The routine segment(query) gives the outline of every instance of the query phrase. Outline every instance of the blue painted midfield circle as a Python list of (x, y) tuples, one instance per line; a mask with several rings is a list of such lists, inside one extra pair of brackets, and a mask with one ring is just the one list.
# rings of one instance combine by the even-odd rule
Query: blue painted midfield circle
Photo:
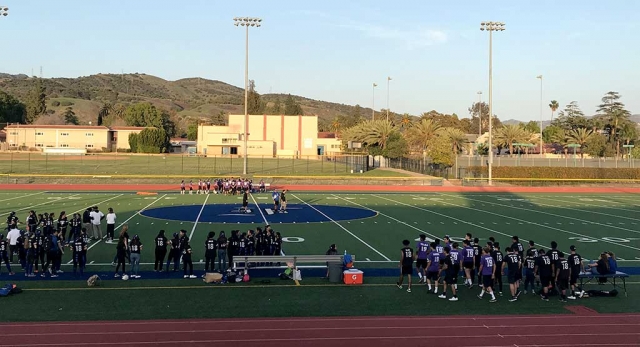
[[(250, 205), (248, 213), (240, 212), (241, 204), (210, 204), (205, 206), (198, 222), (215, 223), (257, 223), (264, 224), (264, 217), (270, 224), (283, 223), (308, 223), (319, 222), (342, 221), (366, 218), (376, 216), (376, 212), (360, 208), (339, 206), (317, 205), (310, 206), (303, 204), (288, 204), (286, 213), (278, 213), (270, 214), (273, 204), (259, 204), (262, 215), (255, 204)], [(140, 213), (144, 216), (161, 219), (188, 222), (195, 222), (203, 205), (184, 205), (155, 208), (146, 210)]]

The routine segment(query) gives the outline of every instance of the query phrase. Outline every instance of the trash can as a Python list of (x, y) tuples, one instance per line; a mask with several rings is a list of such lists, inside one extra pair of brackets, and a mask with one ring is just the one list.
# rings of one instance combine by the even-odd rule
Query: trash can
[(332, 283), (341, 283), (343, 280), (343, 267), (342, 263), (336, 262), (332, 263), (328, 263), (329, 276), (329, 282)]

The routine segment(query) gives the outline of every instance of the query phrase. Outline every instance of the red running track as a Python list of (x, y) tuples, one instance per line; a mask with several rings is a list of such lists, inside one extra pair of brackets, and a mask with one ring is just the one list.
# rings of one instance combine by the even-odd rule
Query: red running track
[(252, 319), (94, 322), (10, 323), (0, 325), (0, 346), (144, 346), (153, 345), (184, 346), (238, 346), (283, 347), (306, 346), (318, 347), (434, 346), (463, 346), (468, 347), (493, 346), (516, 347), (551, 346), (640, 346), (640, 314), (602, 315), (475, 316), (411, 317), (348, 317), (326, 318)]

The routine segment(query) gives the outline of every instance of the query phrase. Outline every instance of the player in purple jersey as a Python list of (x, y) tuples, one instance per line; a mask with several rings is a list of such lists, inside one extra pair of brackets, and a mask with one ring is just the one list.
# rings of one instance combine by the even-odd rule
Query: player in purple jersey
[(481, 300), (486, 292), (490, 294), (491, 298), (490, 302), (497, 302), (495, 295), (493, 291), (493, 281), (495, 278), (495, 264), (493, 259), (490, 254), (491, 250), (487, 247), (483, 249), (479, 268), (479, 272), (482, 277), (482, 291), (478, 296)]
[(440, 268), (440, 262), (442, 254), (436, 251), (436, 242), (431, 242), (430, 247), (431, 251), (428, 257), (427, 274), (427, 282), (428, 290), (431, 291), (432, 287), (431, 281), (434, 280), (434, 289), (433, 294), (437, 293), (438, 289), (438, 281), (439, 277), (438, 275)]
[(450, 252), (450, 254), (452, 261), (456, 278), (456, 282), (453, 285), (456, 290), (457, 290), (457, 277), (459, 274), (462, 268), (462, 264), (463, 254), (462, 250), (459, 249), (459, 245), (456, 241), (452, 243), (453, 248)]
[(439, 239), (435, 239), (435, 241), (434, 241), (436, 246), (435, 247), (435, 251), (441, 254), (445, 253), (444, 252), (444, 248), (441, 244)]
[(465, 285), (472, 287), (473, 285), (473, 279), (472, 281), (474, 266), (474, 250), (471, 244), (470, 240), (465, 239), (463, 242), (464, 246), (462, 250), (462, 265), (464, 269), (465, 273)]
[(416, 262), (416, 268), (419, 278), (419, 283), (425, 282), (426, 277), (427, 259), (429, 252), (430, 247), (427, 241), (426, 243), (426, 235), (422, 234), (419, 238), (420, 240), (417, 244), (416, 249), (416, 253), (417, 257)]

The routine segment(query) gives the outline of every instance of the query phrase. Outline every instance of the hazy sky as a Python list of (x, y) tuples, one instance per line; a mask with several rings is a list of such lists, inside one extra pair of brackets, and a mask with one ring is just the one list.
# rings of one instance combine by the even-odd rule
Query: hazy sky
[(479, 30), (481, 20), (505, 21), (507, 31), (494, 33), (494, 112), (502, 119), (538, 120), (540, 116), (540, 83), (536, 76), (544, 75), (544, 118), (549, 119), (548, 101), (555, 98), (563, 106), (575, 99), (587, 115), (593, 114), (603, 94), (610, 90), (619, 91), (631, 113), (640, 113), (640, 28), (637, 17), (640, 12), (640, 0), (470, 1), (375, 1), (371, 0), (321, 1), (111, 0), (107, 1), (77, 0), (0, 0), (0, 5), (10, 6), (10, 16), (0, 18), (0, 72), (38, 74), (42, 65), (44, 77), (74, 77), (99, 73), (143, 72), (171, 80), (198, 76), (242, 86), (244, 79), (244, 31), (232, 25), (234, 16), (255, 16), (263, 19), (263, 27), (250, 31), (250, 78), (255, 80), (259, 93), (289, 93), (317, 99), (372, 107), (372, 83), (376, 82), (375, 109), (387, 108), (387, 76), (391, 76), (390, 106), (393, 111), (417, 114), (431, 110), (468, 116), (467, 109), (481, 90), (488, 99), (488, 34)]

